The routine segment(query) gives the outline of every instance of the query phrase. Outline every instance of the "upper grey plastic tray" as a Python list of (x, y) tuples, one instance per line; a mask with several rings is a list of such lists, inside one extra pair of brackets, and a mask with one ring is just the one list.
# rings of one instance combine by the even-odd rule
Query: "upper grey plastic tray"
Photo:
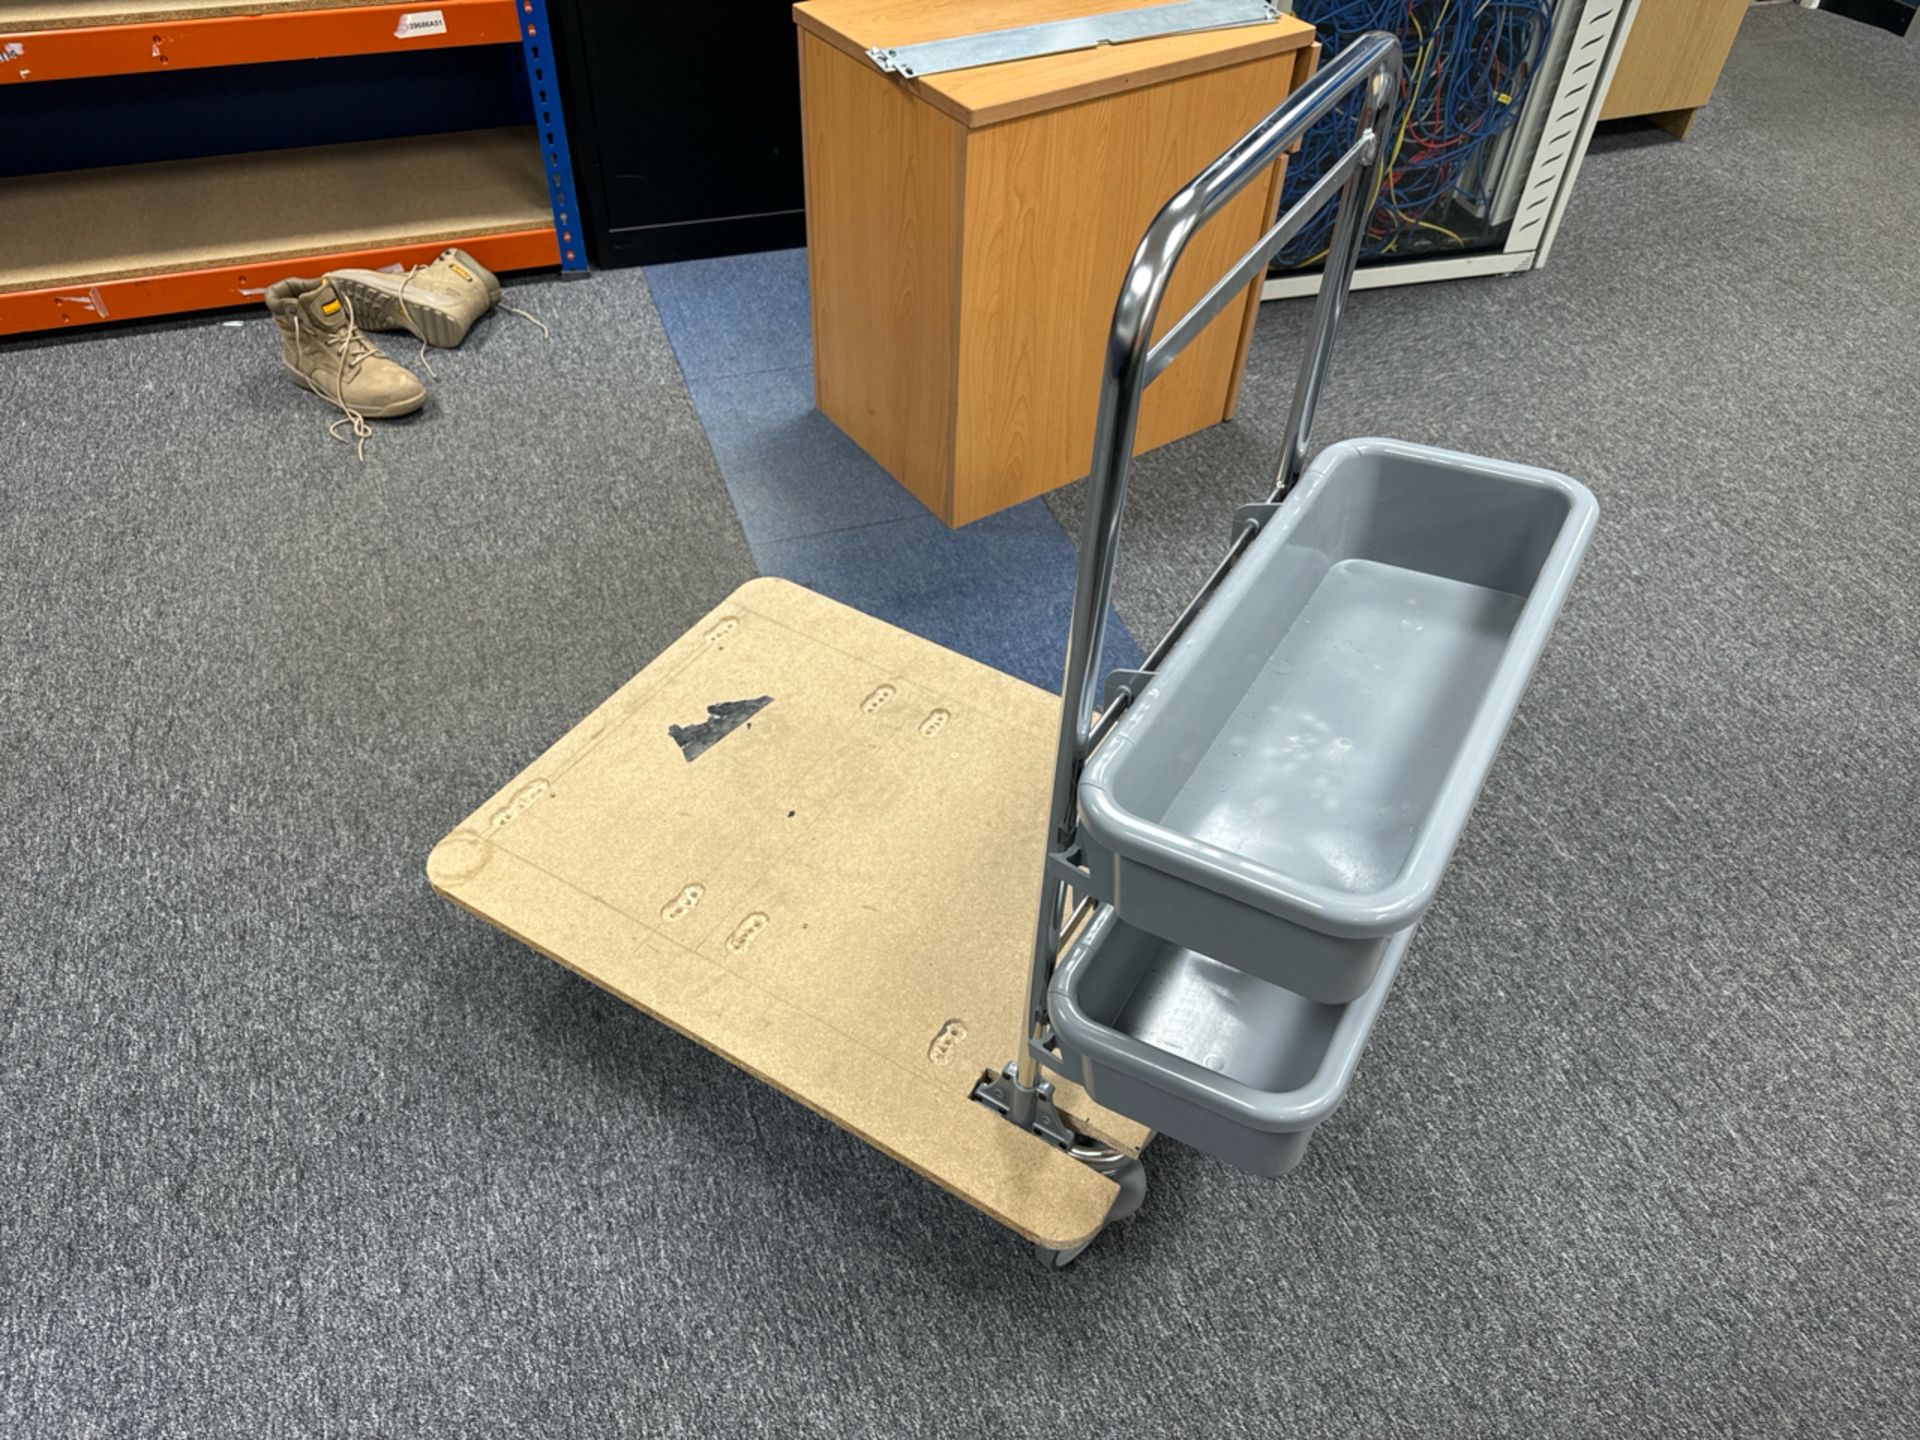
[(1367, 990), (1391, 937), (1414, 924), (1431, 900), (1588, 544), (1598, 507), (1585, 486), (1553, 472), (1398, 442), (1371, 439), (1334, 444), (1319, 456), (1085, 767), (1077, 792), (1091, 886), (1128, 924), (1327, 1003), (1349, 1002)]

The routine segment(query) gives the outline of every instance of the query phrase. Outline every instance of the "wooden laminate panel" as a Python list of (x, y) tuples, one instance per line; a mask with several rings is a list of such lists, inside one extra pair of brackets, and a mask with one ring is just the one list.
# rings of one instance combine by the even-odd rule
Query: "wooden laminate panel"
[(1748, 0), (1641, 0), (1599, 115), (1604, 120), (1692, 109), (1704, 105), (1710, 97), (1748, 7)]
[(950, 504), (960, 199), (965, 132), (953, 119), (914, 100), (904, 89), (869, 65), (802, 31), (800, 37), (816, 405), (934, 513), (944, 514)]
[[(1106, 339), (1121, 282), (1144, 229), (1167, 199), (1291, 92), (1298, 52), (1288, 52), (970, 133), (953, 523), (961, 523), (1074, 480), (1088, 471)], [(1232, 406), (1259, 286), (1254, 283), (1242, 304), (1223, 310), (1147, 392), (1136, 437), (1137, 452), (1219, 422)], [(1194, 237), (1172, 280), (1155, 329), (1162, 334), (1245, 252), (1274, 211), (1276, 185), (1251, 184)]]

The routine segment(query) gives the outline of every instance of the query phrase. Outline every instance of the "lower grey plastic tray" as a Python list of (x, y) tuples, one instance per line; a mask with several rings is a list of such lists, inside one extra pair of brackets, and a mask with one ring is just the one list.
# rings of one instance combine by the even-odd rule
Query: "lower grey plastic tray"
[(1347, 1002), (1366, 993), (1393, 937), (1413, 925), (1430, 902), (1584, 554), (1598, 507), (1584, 486), (1552, 472), (1387, 440), (1336, 443), (1317, 459), (1086, 765), (1078, 791), (1090, 890), (1131, 924), (1325, 1002)]
[(1347, 1005), (1322, 1004), (1129, 926), (1104, 906), (1057, 966), (1050, 986), (1049, 1007), (1065, 1069), (1098, 1103), (1254, 1174), (1279, 1177), (1299, 1163), (1312, 1131), (1338, 1107), (1412, 935), (1411, 928), (1391, 938), (1367, 992)]

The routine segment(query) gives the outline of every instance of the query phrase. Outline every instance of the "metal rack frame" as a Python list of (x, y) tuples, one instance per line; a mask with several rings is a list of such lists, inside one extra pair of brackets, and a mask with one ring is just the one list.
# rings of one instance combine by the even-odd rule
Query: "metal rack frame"
[(547, 0), (446, 0), (434, 11), (439, 29), (405, 30), (401, 22), (415, 12), (404, 4), (268, 5), (251, 12), (15, 31), (0, 21), (0, 85), (39, 84), (71, 79), (434, 49), (517, 44), (523, 65), (551, 208), (551, 227), (398, 241), (376, 247), (254, 259), (0, 291), (0, 335), (254, 303), (274, 280), (331, 268), (423, 264), (450, 244), (460, 244), (496, 271), (558, 266), (564, 275), (581, 275), (588, 269), (568, 140), (551, 49)]
[(115, 75), (151, 74), (213, 67), (510, 43), (519, 37), (518, 0), (439, 0), (442, 24), (438, 30), (404, 31), (400, 21), (421, 8), (411, 0), (398, 3), (290, 8), (263, 5), (258, 11), (77, 26), (10, 32), (0, 23), (0, 57), (10, 48), (17, 52), (0, 63), (0, 87)]
[[(1561, 0), (1569, 9), (1569, 21), (1555, 38), (1550, 64), (1556, 68), (1551, 95), (1542, 92), (1529, 104), (1534, 113), (1511, 140), (1526, 157), (1524, 166), (1515, 166), (1510, 176), (1517, 186), (1503, 185), (1501, 207), (1512, 206), (1512, 217), (1505, 240), (1498, 248), (1414, 259), (1362, 263), (1341, 287), (1361, 289), (1525, 272), (1546, 265), (1640, 0)], [(1322, 273), (1309, 272), (1273, 274), (1262, 283), (1262, 300), (1294, 298), (1321, 292)]]
[(551, 54), (551, 26), (546, 0), (517, 0), (519, 15), (518, 29), (523, 61), (540, 136), (562, 273), (570, 277), (583, 276), (589, 268), (584, 245), (579, 236), (579, 207), (558, 79), (550, 76), (554, 64)]
[[(1335, 336), (1381, 178), (1400, 80), (1399, 40), (1375, 31), (1357, 40), (1173, 197), (1151, 221), (1122, 282), (1107, 346), (1070, 628), (1048, 823), (1048, 845), (1026, 997), (1026, 1044), (997, 1080), (982, 1085), (975, 1095), (1014, 1123), (1072, 1150), (1077, 1142), (1053, 1111), (1041, 1069), (1052, 1064), (1046, 990), (1063, 946), (1095, 908), (1078, 861), (1077, 787), (1082, 769), (1130, 701), (1202, 609), (1302, 472), (1315, 411), (1330, 368)], [(1101, 656), (1134, 440), (1144, 391), (1248, 284), (1256, 283), (1272, 255), (1338, 194), (1338, 203), (1326, 273), (1337, 282), (1321, 289), (1291, 408), (1282, 463), (1268, 500), (1240, 509), (1228, 553), (1139, 669), (1111, 674), (1098, 716), (1092, 682)], [(1175, 267), (1196, 231), (1247, 186), (1263, 176), (1306, 130), (1364, 86), (1355, 141), (1311, 190), (1279, 216), (1246, 253), (1155, 344), (1150, 338)], [(1121, 1204), (1136, 1207), (1145, 1180), (1108, 1152), (1085, 1146), (1084, 1159), (1109, 1173), (1124, 1174)], [(1069, 892), (1077, 888), (1083, 899), (1069, 911)]]

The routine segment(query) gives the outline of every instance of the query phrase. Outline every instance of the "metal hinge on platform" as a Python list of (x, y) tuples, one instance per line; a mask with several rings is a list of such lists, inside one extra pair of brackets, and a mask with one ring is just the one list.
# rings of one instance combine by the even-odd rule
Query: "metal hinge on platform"
[[(1058, 1148), (1071, 1151), (1080, 1139), (1054, 1107), (1052, 1081), (1040, 1080), (1033, 1089), (1030, 1130)], [(1011, 1119), (1018, 1119), (1019, 1106), (1018, 1097), (1019, 1083), (1016, 1062), (1009, 1062), (998, 1077), (983, 1078), (975, 1088), (972, 1099)]]
[(1261, 24), (1275, 20), (1284, 8), (1274, 0), (1182, 0), (1172, 3), (901, 45), (872, 47), (866, 52), (881, 70), (910, 78), (1029, 58), (1196, 31)]

